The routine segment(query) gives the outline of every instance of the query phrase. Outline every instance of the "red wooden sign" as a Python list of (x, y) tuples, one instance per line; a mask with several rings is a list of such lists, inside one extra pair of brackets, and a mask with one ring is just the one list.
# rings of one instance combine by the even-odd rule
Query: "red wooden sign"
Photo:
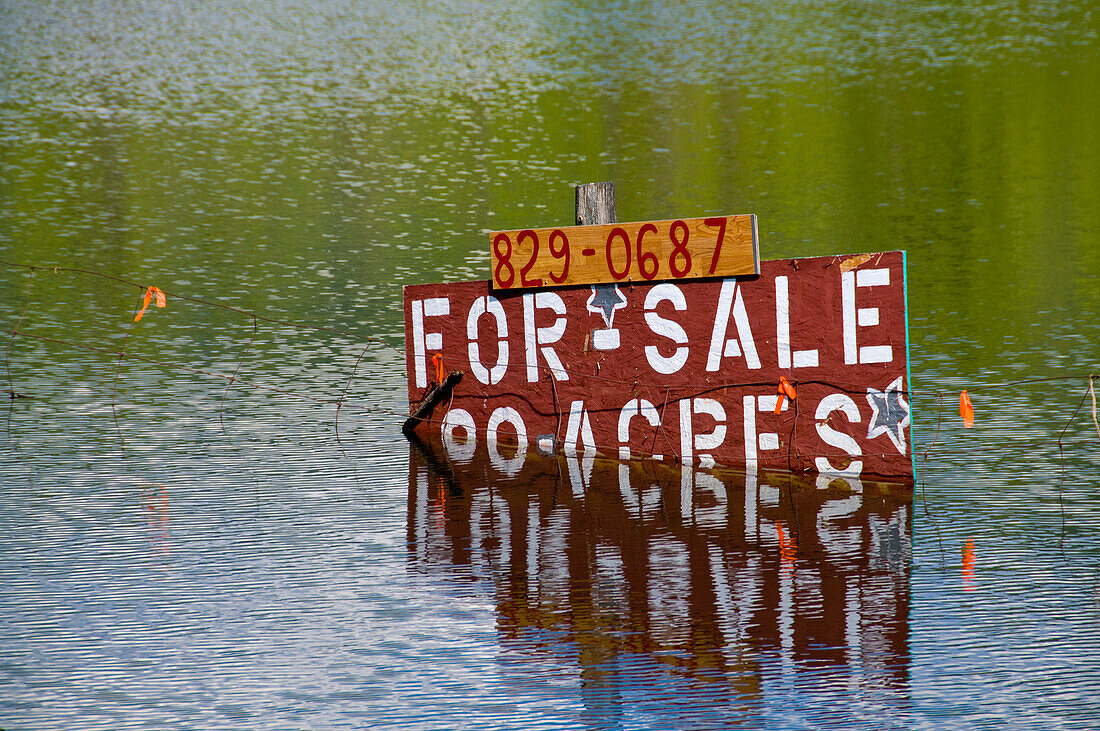
[(500, 451), (521, 464), (526, 450), (620, 457), (650, 456), (709, 466), (722, 464), (912, 479), (904, 252), (762, 261), (760, 276), (626, 285), (609, 284), (523, 292), (494, 291), (487, 281), (407, 286), (404, 291), (407, 368), (410, 403), (418, 403), (446, 371), (463, 371), (463, 379), (418, 429), (434, 431), (451, 445), (512, 444), (519, 448)]

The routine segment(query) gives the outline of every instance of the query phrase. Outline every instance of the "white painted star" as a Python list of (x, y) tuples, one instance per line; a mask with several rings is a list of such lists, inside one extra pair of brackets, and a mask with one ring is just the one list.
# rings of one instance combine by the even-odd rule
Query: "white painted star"
[(872, 409), (872, 414), (866, 438), (870, 439), (886, 434), (897, 448), (900, 454), (906, 454), (907, 443), (904, 430), (910, 423), (910, 406), (903, 399), (904, 392), (902, 388), (903, 377), (899, 376), (882, 391), (868, 387), (867, 392), (867, 399)]

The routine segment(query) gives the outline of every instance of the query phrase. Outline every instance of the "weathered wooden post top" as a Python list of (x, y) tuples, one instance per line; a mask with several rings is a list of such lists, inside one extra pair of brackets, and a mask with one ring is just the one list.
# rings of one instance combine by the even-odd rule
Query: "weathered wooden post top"
[(451, 457), (459, 460), (485, 439), (493, 465), (503, 473), (515, 472), (529, 449), (568, 456), (647, 457), (707, 467), (720, 464), (912, 480), (905, 261), (902, 251), (760, 261), (756, 216), (752, 214), (616, 223), (613, 185), (596, 183), (576, 187), (576, 225), (489, 233), (489, 280), (404, 287), (409, 402), (417, 408), (405, 429), (441, 439)]

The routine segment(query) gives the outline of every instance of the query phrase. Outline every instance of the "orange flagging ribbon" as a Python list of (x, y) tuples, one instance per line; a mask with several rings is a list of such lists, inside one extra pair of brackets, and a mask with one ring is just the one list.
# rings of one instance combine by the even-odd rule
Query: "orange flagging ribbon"
[(968, 538), (962, 552), (962, 569), (964, 586), (964, 590), (971, 591), (975, 589), (975, 565), (976, 561), (975, 554), (975, 547), (973, 538)]
[(437, 383), (442, 384), (444, 377), (444, 369), (443, 358), (440, 352), (433, 355), (432, 362), (435, 364), (437, 373)]
[(777, 537), (780, 548), (780, 555), (782, 560), (792, 566), (797, 556), (797, 547), (793, 539), (788, 540), (781, 523), (777, 522), (776, 524)]
[(140, 321), (151, 301), (155, 296), (155, 304), (158, 308), (162, 308), (166, 307), (166, 297), (163, 291), (157, 287), (153, 286), (147, 288), (144, 295), (142, 308), (137, 314), (134, 319), (135, 322)]
[(774, 412), (775, 414), (779, 414), (783, 406), (785, 397), (793, 401), (796, 397), (796, 391), (793, 386), (785, 377), (781, 376), (779, 380), (779, 384), (777, 390), (778, 396)]
[(966, 428), (972, 428), (974, 421), (974, 410), (969, 397), (967, 391), (963, 390), (960, 395), (960, 415)]

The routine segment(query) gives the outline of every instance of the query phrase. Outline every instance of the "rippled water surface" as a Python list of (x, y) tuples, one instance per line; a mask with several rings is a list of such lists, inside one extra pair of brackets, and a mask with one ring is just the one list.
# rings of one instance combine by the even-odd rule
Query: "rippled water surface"
[[(0, 0), (0, 314), (7, 405), (0, 447), (0, 721), (2, 729), (243, 728), (1095, 728), (1100, 721), (1100, 436), (1087, 377), (1100, 371), (1100, 16), (1092, 3), (597, 3), (155, 2), (133, 3)], [(501, 472), (482, 446), (458, 457), (400, 436), (406, 405), (400, 286), (486, 277), (485, 231), (571, 222), (573, 183), (614, 180), (621, 221), (756, 212), (764, 258), (906, 249), (917, 486), (530, 457), (514, 475)], [(167, 306), (132, 320), (148, 285), (168, 292)], [(978, 423), (965, 430), (958, 417), (958, 391), (971, 392)]]

